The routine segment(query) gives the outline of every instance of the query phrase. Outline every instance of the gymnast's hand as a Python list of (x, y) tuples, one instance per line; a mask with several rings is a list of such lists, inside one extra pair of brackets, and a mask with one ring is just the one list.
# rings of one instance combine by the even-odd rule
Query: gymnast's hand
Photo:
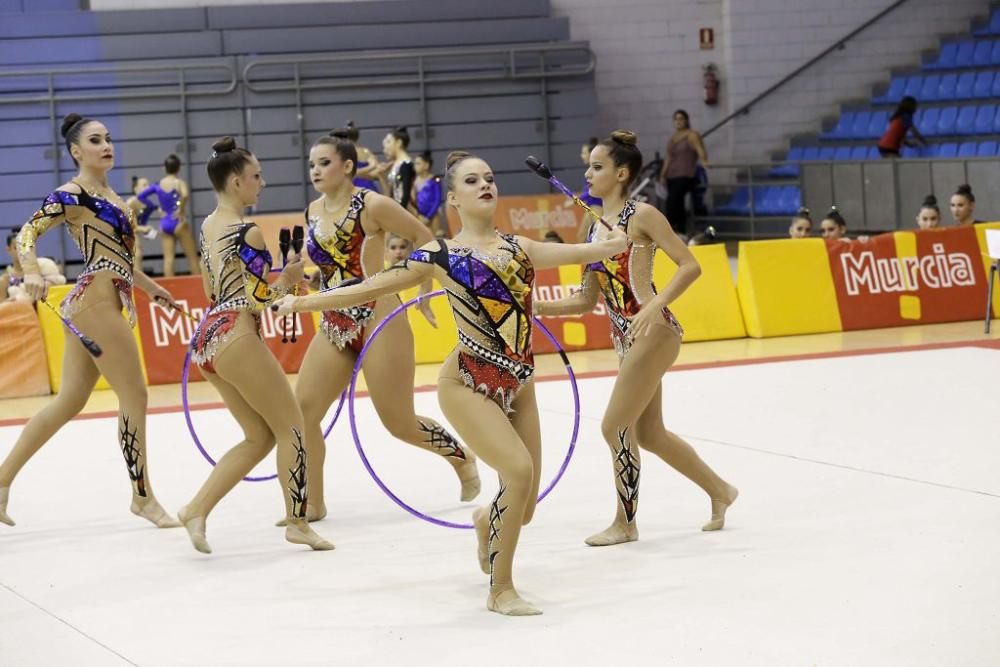
[(436, 317), (431, 308), (430, 299), (424, 299), (418, 304), (418, 308), (424, 317), (433, 328), (437, 329), (437, 322)]
[(298, 285), (304, 280), (304, 263), (300, 254), (291, 262), (285, 265), (282, 270), (282, 274), (288, 282), (290, 287)]
[(279, 316), (283, 316), (292, 314), (295, 312), (294, 305), (298, 297), (288, 294), (271, 303), (271, 309)]
[(160, 305), (166, 307), (178, 308), (178, 307), (171, 293), (166, 289), (157, 283), (153, 282), (151, 286), (146, 290), (149, 297)]
[(630, 328), (632, 339), (636, 340), (643, 336), (650, 334), (655, 326), (660, 325), (666, 325), (662, 312), (663, 307), (656, 304), (654, 300), (643, 306), (637, 314), (632, 318)]
[(308, 284), (309, 288), (313, 291), (318, 291), (323, 288), (322, 281), (322, 275), (321, 271), (317, 270), (310, 275), (308, 279)]
[(628, 236), (621, 229), (615, 229), (609, 233), (605, 240), (614, 249), (611, 255), (616, 255), (625, 251), (628, 243)]
[(48, 292), (48, 282), (38, 273), (25, 273), (23, 281), (23, 288), (26, 295), (30, 298), (32, 302), (45, 299)]

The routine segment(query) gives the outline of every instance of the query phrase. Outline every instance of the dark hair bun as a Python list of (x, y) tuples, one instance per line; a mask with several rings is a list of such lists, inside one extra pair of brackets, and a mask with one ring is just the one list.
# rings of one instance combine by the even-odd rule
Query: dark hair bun
[(922, 203), (922, 207), (928, 208), (932, 208), (937, 206), (938, 202), (936, 198), (933, 194), (930, 194), (925, 197)]
[(63, 119), (60, 131), (62, 137), (66, 137), (69, 132), (79, 121), (83, 120), (83, 118), (80, 114), (74, 113), (70, 113)]
[(804, 206), (799, 208), (796, 214), (796, 218), (801, 218), (810, 219), (811, 215), (810, 209)]
[(395, 128), (395, 132), (408, 134), (408, 131), (407, 126), (397, 126), (399, 127)]
[(620, 129), (611, 133), (611, 139), (616, 142), (626, 145), (633, 146), (637, 146), (637, 136), (633, 131)]
[(216, 154), (220, 154), (233, 151), (237, 148), (236, 140), (231, 136), (225, 136), (213, 143), (212, 148)]
[(455, 165), (465, 159), (472, 157), (472, 155), (465, 151), (453, 151), (448, 154), (446, 161), (446, 168), (450, 170)]
[(972, 194), (972, 189), (970, 185), (966, 184), (962, 184), (957, 188), (956, 194), (968, 196)]

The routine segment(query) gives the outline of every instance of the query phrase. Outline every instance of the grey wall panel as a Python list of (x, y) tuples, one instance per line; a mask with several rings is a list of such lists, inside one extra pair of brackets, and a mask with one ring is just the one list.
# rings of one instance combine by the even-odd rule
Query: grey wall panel
[(206, 12), (202, 7), (183, 8), (129, 11), (101, 11), (88, 13), (95, 15), (99, 32), (104, 35), (117, 34), (146, 34), (160, 32), (200, 31), (208, 28)]
[[(993, 160), (977, 161), (969, 162), (968, 173), (968, 182), (971, 186), (976, 197), (976, 217), (981, 220), (996, 220), (1000, 215), (1000, 162)], [(952, 187), (948, 188), (937, 188), (939, 200), (945, 205), (950, 195), (957, 188)], [(944, 218), (948, 219), (949, 215), (945, 211)]]
[(533, 18), (429, 23), (417, 23), (365, 26), (278, 28), (227, 30), (223, 32), (224, 54), (260, 53), (265, 54), (366, 50), (377, 47), (383, 49), (420, 48), (443, 46), (479, 45), (497, 43), (504, 44), (569, 40), (569, 24), (567, 18)]
[[(934, 192), (943, 192), (946, 196), (942, 198), (944, 202), (956, 190), (959, 185), (967, 182), (967, 175), (962, 162), (937, 160), (932, 162), (932, 168)], [(916, 208), (928, 192), (924, 192), (911, 200), (907, 199), (902, 200), (901, 205), (908, 208), (907, 203), (912, 202), (911, 206)]]
[(868, 229), (865, 223), (863, 196), (863, 184), (861, 180), (861, 171), (859, 163), (843, 164), (833, 163), (832, 168), (832, 174), (834, 186), (833, 198), (831, 203), (837, 206), (846, 220), (850, 230)]
[[(166, 112), (153, 114), (129, 115), (121, 117), (121, 132), (125, 137), (166, 138), (179, 140), (183, 135), (183, 116), (179, 113)], [(241, 111), (233, 109), (228, 110), (198, 111), (188, 113), (188, 132), (190, 137), (215, 138), (242, 130)]]
[(0, 140), (3, 146), (17, 146), (51, 144), (53, 137), (53, 130), (47, 121), (29, 120), (0, 120)]
[(868, 229), (885, 230), (894, 229), (896, 225), (896, 208), (895, 201), (892, 195), (893, 189), (894, 167), (890, 161), (875, 161), (864, 163), (863, 169), (865, 188), (865, 217)]
[(133, 59), (142, 54), (152, 58), (186, 58), (220, 56), (223, 52), (219, 33), (212, 31), (200, 31), (198, 32), (181, 32), (141, 35), (115, 35), (102, 37), (100, 41), (101, 55), (104, 60), (114, 60)]
[(0, 38), (41, 38), (45, 37), (106, 35), (120, 33), (145, 33), (198, 30), (206, 28), (204, 10), (184, 8), (179, 9), (159, 9), (154, 12), (146, 11), (117, 11), (83, 12), (78, 11), (27, 13), (4, 17), (0, 22)]
[(261, 197), (260, 203), (257, 210), (262, 213), (298, 211), (304, 209), (306, 202), (304, 191), (300, 186), (290, 185), (267, 187)]
[(288, 185), (301, 184), (305, 172), (307, 168), (305, 161), (299, 158), (285, 158), (283, 159), (261, 159), (260, 161), (264, 178), (268, 188)]
[(482, 0), (439, 0), (416, 3), (406, 0), (383, 2), (322, 3), (225, 7), (211, 7), (207, 9), (209, 24), (217, 28), (271, 27), (278, 21), (287, 26), (378, 24), (401, 22), (512, 17), (544, 17), (549, 15), (549, 2), (545, 0), (509, 0), (499, 3)]
[(298, 135), (293, 133), (277, 133), (275, 134), (253, 134), (249, 137), (248, 144), (250, 148), (260, 159), (289, 158), (300, 158), (304, 159), (305, 149), (298, 144)]

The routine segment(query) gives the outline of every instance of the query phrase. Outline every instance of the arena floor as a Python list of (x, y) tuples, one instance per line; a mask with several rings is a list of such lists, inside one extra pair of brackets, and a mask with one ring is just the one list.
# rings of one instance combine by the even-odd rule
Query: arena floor
[[(507, 618), (485, 611), (487, 578), (478, 571), (472, 532), (437, 527), (411, 518), (384, 497), (362, 468), (343, 418), (332, 432), (326, 465), (329, 518), (315, 527), (338, 546), (325, 554), (286, 544), (272, 523), (283, 512), (277, 484), (242, 484), (211, 515), (208, 537), (216, 553), (206, 557), (192, 550), (183, 529), (159, 531), (128, 513), (129, 487), (113, 437), (113, 396), (103, 392), (27, 466), (13, 488), (9, 510), (19, 525), (0, 528), (0, 665), (512, 665), (985, 665), (1000, 664), (1000, 579), (994, 575), (1000, 558), (1000, 455), (996, 426), (1000, 334), (983, 336), (980, 322), (867, 332), (684, 345), (680, 366), (664, 380), (667, 427), (683, 435), (741, 494), (722, 533), (701, 533), (710, 505), (698, 489), (649, 455), (644, 459), (638, 542), (609, 548), (586, 548), (582, 538), (606, 526), (615, 510), (609, 457), (597, 427), (614, 378), (611, 352), (571, 355), (581, 379), (581, 438), (567, 474), (522, 535), (515, 572), (521, 594), (545, 610), (542, 617)], [(396, 493), (425, 511), (459, 522), (469, 519), (453, 475), (439, 460), (389, 440), (366, 399), (358, 403), (359, 425), (372, 463)], [(175, 386), (151, 391), (150, 464), (157, 495), (172, 512), (185, 502), (209, 472), (186, 432)], [(538, 393), (545, 438), (545, 480), (562, 462), (572, 424), (572, 397), (555, 358), (542, 361)], [(195, 424), (217, 454), (236, 439), (236, 427), (206, 386), (197, 386)], [(0, 401), (0, 456), (8, 452), (23, 422), (47, 398)], [(434, 392), (420, 391), (417, 409), (439, 417)], [(433, 383), (434, 368), (419, 369), (418, 386)], [(485, 501), (496, 486), (483, 469)]]

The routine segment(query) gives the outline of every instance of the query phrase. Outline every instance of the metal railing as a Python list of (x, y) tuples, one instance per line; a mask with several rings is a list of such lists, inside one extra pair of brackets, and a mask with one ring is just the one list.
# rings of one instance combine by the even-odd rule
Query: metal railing
[(736, 118), (750, 113), (753, 107), (815, 65), (822, 61), (833, 52), (843, 50), (849, 41), (900, 7), (908, 2), (908, 0), (897, 0), (874, 16), (866, 21), (781, 79), (777, 82), (742, 105), (735, 111), (718, 122), (703, 133), (702, 137), (707, 137)]
[[(242, 72), (242, 82), (247, 90), (256, 93), (294, 92), (297, 118), (297, 129), (300, 145), (306, 145), (305, 117), (303, 111), (303, 93), (308, 91), (335, 90), (382, 87), (416, 86), (418, 90), (419, 118), (424, 140), (429, 143), (430, 133), (427, 92), (428, 85), (447, 83), (481, 83), (495, 81), (538, 80), (542, 105), (541, 119), (546, 162), (552, 162), (552, 143), (547, 80), (585, 76), (594, 72), (597, 57), (586, 44), (543, 44), (435, 49), (421, 49), (264, 58), (246, 64)], [(324, 66), (329, 68), (360, 63), (402, 64), (409, 72), (340, 78), (328, 74), (321, 76), (307, 76), (306, 69)], [(462, 59), (489, 59), (493, 61), (472, 71), (434, 71), (434, 65), (457, 68)], [(581, 62), (568, 64), (552, 62), (553, 58), (563, 55), (582, 55)], [(301, 187), (308, 196), (310, 185), (304, 170), (301, 176)], [(534, 61), (530, 66), (524, 60)]]

